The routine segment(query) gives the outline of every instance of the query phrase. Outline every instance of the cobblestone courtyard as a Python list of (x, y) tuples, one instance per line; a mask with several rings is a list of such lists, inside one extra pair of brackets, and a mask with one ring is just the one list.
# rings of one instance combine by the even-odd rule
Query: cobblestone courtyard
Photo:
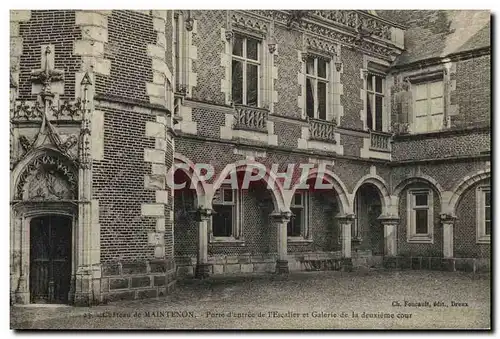
[(96, 307), (46, 306), (12, 306), (11, 311), (11, 327), (17, 329), (39, 328), (48, 329), (74, 328), (85, 329), (122, 329), (126, 328), (155, 329), (285, 329), (396, 328), (490, 328), (490, 277), (486, 275), (476, 275), (454, 272), (414, 271), (359, 271), (354, 273), (340, 272), (302, 272), (283, 277), (272, 275), (252, 275), (225, 277), (213, 277), (204, 281), (188, 280), (180, 281), (174, 294), (162, 299), (118, 302)]

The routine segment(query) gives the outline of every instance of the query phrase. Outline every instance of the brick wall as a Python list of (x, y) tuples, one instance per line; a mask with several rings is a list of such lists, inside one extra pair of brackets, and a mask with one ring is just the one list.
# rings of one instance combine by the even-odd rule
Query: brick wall
[(35, 100), (37, 96), (31, 94), (32, 87), (30, 79), (31, 71), (42, 67), (41, 62), (41, 45), (54, 45), (56, 51), (52, 51), (54, 58), (54, 65), (56, 69), (64, 70), (64, 95), (59, 96), (62, 99), (75, 99), (75, 74), (80, 68), (81, 56), (73, 56), (73, 45), (75, 40), (81, 39), (81, 29), (75, 26), (75, 11), (71, 10), (61, 10), (57, 11), (45, 10), (35, 10), (31, 12), (31, 19), (27, 22), (21, 22), (19, 26), (19, 33), (23, 40), (23, 50), (20, 59), (19, 96), (19, 100)]
[(467, 133), (445, 134), (447, 135), (437, 133), (430, 136), (406, 137), (396, 138), (392, 146), (393, 151), (392, 155), (394, 161), (440, 158), (459, 156), (476, 155), (491, 149), (491, 135), (489, 130), (483, 130), (481, 131), (472, 131)]
[(362, 100), (360, 97), (360, 90), (363, 89), (363, 81), (361, 77), (360, 71), (363, 67), (363, 55), (359, 51), (343, 48), (341, 51), (341, 56), (343, 64), (343, 73), (341, 73), (341, 82), (343, 85), (343, 96), (341, 96), (341, 103), (344, 109), (344, 115), (340, 121), (340, 126), (350, 128), (363, 129), (363, 123), (360, 118), (360, 111), (364, 109)]
[(146, 92), (146, 83), (151, 81), (153, 77), (152, 66), (152, 61), (147, 52), (147, 44), (157, 44), (157, 34), (153, 28), (153, 21), (151, 15), (136, 11), (122, 10), (113, 10), (111, 15), (108, 18), (108, 42), (104, 48), (104, 58), (111, 60), (111, 71), (109, 76), (96, 76), (96, 93), (104, 95), (115, 96), (149, 103), (149, 98)]
[(451, 104), (459, 104), (459, 114), (452, 117), (452, 126), (462, 127), (477, 124), (490, 124), (491, 117), (490, 113), (491, 101), (491, 59), (489, 55), (479, 57), (457, 62), (456, 67), (456, 90), (452, 93)]
[(223, 65), (221, 67), (221, 55), (224, 51), (224, 43), (221, 38), (221, 30), (226, 18), (226, 11), (207, 10), (192, 12), (197, 21), (197, 34), (193, 36), (193, 45), (197, 47), (197, 60), (193, 61), (193, 72), (197, 74), (197, 81), (198, 85), (192, 89), (192, 98), (199, 100), (224, 105), (225, 101), (224, 93), (221, 92), (221, 80), (225, 77)]
[(214, 109), (200, 108), (192, 108), (192, 120), (197, 122), (197, 135), (206, 137), (215, 138), (220, 138), (220, 127), (225, 125), (225, 113), (218, 111), (215, 107)]
[(296, 123), (291, 123), (280, 121), (274, 121), (274, 132), (278, 137), (278, 146), (297, 148), (298, 140), (301, 136), (301, 128), (302, 126)]
[(144, 148), (154, 148), (155, 141), (145, 137), (146, 121), (155, 121), (155, 116), (122, 110), (103, 109), (104, 113), (104, 160), (94, 162), (93, 173), (93, 197), (99, 200), (99, 220), (101, 227), (101, 263), (119, 260), (137, 260), (153, 258), (154, 252), (154, 247), (148, 244), (148, 232), (155, 232), (155, 219), (141, 216), (141, 203), (155, 203), (155, 192), (144, 189), (144, 176), (151, 173), (151, 163), (144, 163)]
[(297, 53), (302, 50), (302, 36), (299, 32), (292, 30), (287, 30), (277, 26), (275, 32), (276, 41), (279, 47), (279, 54), (275, 59), (275, 64), (278, 68), (278, 78), (275, 82), (275, 89), (278, 93), (278, 101), (274, 106), (274, 114), (287, 116), (297, 118), (301, 118), (301, 111), (298, 105), (297, 97), (301, 94), (301, 87), (298, 82), (298, 74), (301, 70), (302, 66)]
[(476, 188), (480, 185), (489, 184), (489, 181), (484, 181), (475, 185), (464, 192), (458, 204), (456, 213), (457, 215), (457, 219), (454, 226), (454, 257), (475, 258), (490, 258), (490, 254), (491, 246), (488, 244), (477, 244), (476, 241), (477, 214), (476, 209)]
[(360, 157), (360, 151), (363, 147), (363, 138), (349, 135), (341, 134), (340, 139), (340, 143), (343, 147), (344, 153), (342, 154), (350, 156)]

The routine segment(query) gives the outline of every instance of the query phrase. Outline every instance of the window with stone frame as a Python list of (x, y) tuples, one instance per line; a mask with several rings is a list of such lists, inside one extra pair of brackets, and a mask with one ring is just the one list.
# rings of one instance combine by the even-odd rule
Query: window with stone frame
[(239, 215), (241, 208), (241, 201), (239, 191), (228, 187), (223, 187), (217, 190), (212, 204), (214, 213), (212, 217), (212, 234), (214, 238), (237, 238), (239, 235), (239, 226), (240, 220)]
[(408, 213), (408, 221), (407, 238), (408, 242), (425, 243), (433, 243), (433, 226), (434, 222), (433, 217), (433, 195), (431, 190), (427, 189), (412, 189), (408, 191), (407, 199)]
[(326, 120), (327, 116), (328, 102), (328, 97), (330, 82), (330, 61), (323, 57), (311, 55), (308, 55), (305, 62), (306, 72), (305, 80), (306, 96), (305, 109), (307, 117), (318, 119)]
[(232, 42), (232, 73), (231, 86), (232, 100), (234, 104), (244, 105), (256, 107), (260, 106), (260, 102), (259, 93), (260, 89), (261, 41), (256, 38), (235, 33)]
[(287, 226), (287, 236), (290, 238), (306, 238), (308, 233), (308, 193), (303, 191), (304, 192), (296, 192), (293, 196), (290, 209), (292, 213), (292, 216)]
[(384, 110), (385, 102), (385, 75), (373, 72), (369, 70), (366, 79), (366, 125), (369, 130), (380, 131), (384, 131), (385, 119), (386, 119)]
[(491, 188), (488, 186), (481, 186), (477, 188), (476, 201), (477, 227), (477, 243), (490, 243), (491, 235)]
[(422, 133), (442, 130), (444, 123), (444, 100), (443, 81), (441, 80), (412, 84), (413, 110), (413, 120), (411, 130), (414, 133)]

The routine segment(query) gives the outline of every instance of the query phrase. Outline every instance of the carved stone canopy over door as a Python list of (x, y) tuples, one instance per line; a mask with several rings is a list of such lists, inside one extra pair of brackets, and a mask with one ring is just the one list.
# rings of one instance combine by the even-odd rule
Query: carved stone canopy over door
[(63, 200), (75, 200), (77, 196), (77, 179), (72, 164), (68, 161), (57, 156), (48, 154), (37, 158), (32, 161), (21, 174), (18, 182), (16, 194), (16, 199), (25, 201), (42, 200), (46, 201)]

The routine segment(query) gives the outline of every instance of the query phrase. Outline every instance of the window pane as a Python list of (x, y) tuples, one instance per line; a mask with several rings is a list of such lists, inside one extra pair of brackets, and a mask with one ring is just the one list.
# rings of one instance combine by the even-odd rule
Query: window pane
[(231, 189), (224, 189), (223, 192), (223, 201), (226, 202), (233, 202), (233, 190)]
[(427, 99), (427, 84), (421, 84), (415, 86), (415, 93), (416, 95), (415, 100), (418, 100)]
[(314, 118), (314, 96), (313, 83), (311, 79), (306, 79), (306, 108), (307, 116), (313, 118)]
[(367, 113), (366, 120), (367, 126), (369, 129), (373, 129), (373, 119), (372, 115), (373, 109), (373, 94), (369, 93), (367, 95)]
[(373, 91), (373, 77), (375, 77), (371, 74), (368, 74), (367, 79), (367, 90), (372, 91)]
[(421, 100), (415, 102), (415, 116), (418, 117), (423, 116), (427, 116), (427, 100)]
[(383, 93), (382, 82), (382, 77), (376, 76), (375, 77), (375, 91), (379, 93)]
[(440, 82), (434, 82), (429, 84), (430, 97), (432, 98), (441, 97), (443, 96), (443, 85), (442, 81), (438, 81)]
[(415, 205), (418, 206), (427, 206), (428, 202), (428, 194), (424, 193), (425, 194), (415, 194)]
[(235, 104), (242, 104), (243, 102), (243, 75), (242, 62), (234, 60), (232, 62), (232, 99)]
[(295, 194), (294, 195), (294, 200), (293, 204), (299, 206), (303, 205), (302, 204), (302, 195), (301, 193), (297, 193)]
[(249, 59), (256, 60), (258, 60), (258, 47), (259, 41), (255, 39), (249, 38), (247, 38), (247, 53), (246, 57)]
[(490, 219), (491, 221), (491, 214), (490, 216), (491, 211), (491, 207), (485, 207), (485, 220), (489, 221)]
[(485, 191), (485, 205), (487, 206), (491, 206), (491, 199), (490, 201), (491, 195), (489, 191)]
[(327, 96), (326, 83), (320, 82), (318, 82), (318, 118), (321, 119), (326, 120), (326, 104)]
[(212, 228), (214, 236), (232, 236), (232, 222), (233, 220), (232, 215), (233, 207), (229, 205), (213, 205), (214, 210), (215, 214), (212, 217)]
[(256, 65), (251, 64), (247, 64), (247, 105), (252, 106), (257, 106), (258, 104), (258, 66)]
[(382, 117), (383, 107), (383, 98), (380, 96), (376, 96), (375, 101), (376, 99), (375, 106), (375, 121), (376, 127), (375, 125), (375, 130), (380, 131), (382, 131), (383, 115)]
[(327, 64), (328, 64), (325, 60), (319, 59), (318, 60), (318, 77), (327, 78)]
[(314, 67), (314, 63), (315, 59), (310, 57), (308, 57), (306, 63), (306, 73), (311, 75), (315, 75)]
[(415, 211), (416, 221), (415, 228), (416, 234), (427, 234), (428, 232), (428, 212), (427, 208), (422, 210), (417, 210)]
[(439, 98), (437, 98), (431, 99), (431, 114), (442, 113), (443, 111), (443, 98), (441, 97)]
[(239, 56), (243, 56), (243, 42), (244, 38), (238, 35), (235, 35), (234, 37), (233, 46), (233, 50), (232, 54), (235, 55)]
[(491, 235), (491, 220), (490, 222), (489, 220), (485, 222), (485, 234), (487, 235)]
[(291, 208), (291, 211), (294, 215), (289, 222), (287, 226), (287, 236), (299, 236), (301, 235), (302, 215), (303, 209), (301, 208)]

